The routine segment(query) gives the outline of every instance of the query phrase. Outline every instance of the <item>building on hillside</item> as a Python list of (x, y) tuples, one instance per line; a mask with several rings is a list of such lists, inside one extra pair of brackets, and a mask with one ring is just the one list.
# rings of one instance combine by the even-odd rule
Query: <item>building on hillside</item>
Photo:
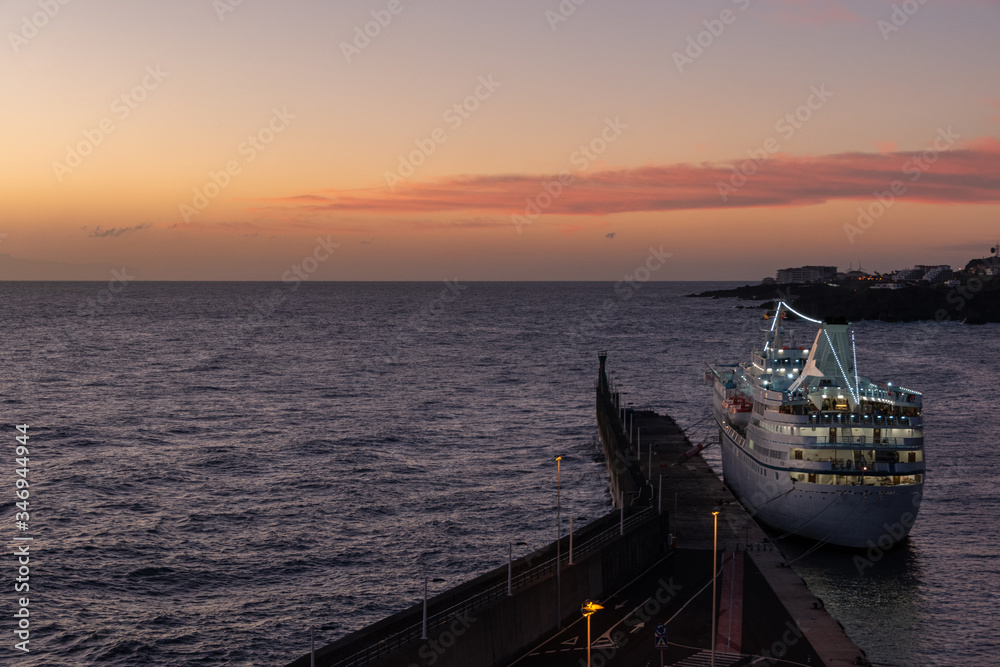
[(802, 267), (781, 269), (777, 271), (776, 278), (776, 283), (802, 283), (821, 282), (835, 279), (837, 275), (837, 268), (834, 266), (804, 266)]
[(895, 280), (900, 281), (914, 281), (937, 282), (946, 280), (952, 278), (952, 270), (950, 266), (946, 265), (916, 265), (915, 267), (901, 270), (895, 273)]
[(947, 265), (930, 266), (918, 265), (917, 268), (925, 270), (921, 280), (925, 282), (935, 283), (951, 279), (953, 274), (951, 267)]

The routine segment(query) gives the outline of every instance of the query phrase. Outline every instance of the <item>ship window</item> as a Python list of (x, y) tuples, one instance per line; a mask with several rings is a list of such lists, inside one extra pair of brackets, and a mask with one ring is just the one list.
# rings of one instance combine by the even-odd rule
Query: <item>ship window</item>
[(808, 479), (809, 483), (816, 483), (816, 474), (812, 473), (808, 474)]
[(911, 463), (915, 463), (916, 461), (916, 452), (909, 452), (908, 455), (908, 462)]

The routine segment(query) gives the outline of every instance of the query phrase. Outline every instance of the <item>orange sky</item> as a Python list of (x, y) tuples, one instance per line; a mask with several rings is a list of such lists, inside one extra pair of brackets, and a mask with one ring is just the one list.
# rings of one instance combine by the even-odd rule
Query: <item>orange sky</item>
[[(663, 3), (589, 1), (562, 17), (559, 2), (344, 2), (232, 3), (185, 0), (153, 7), (108, 0), (63, 4), (43, 17), (37, 1), (12, 0), (0, 8), (7, 41), (0, 67), (6, 86), (0, 169), (0, 253), (24, 260), (127, 266), (141, 279), (276, 279), (315, 250), (319, 238), (339, 245), (310, 277), (342, 280), (615, 280), (661, 245), (674, 256), (654, 279), (758, 279), (780, 267), (810, 263), (888, 270), (923, 262), (962, 264), (1000, 238), (1000, 81), (999, 6), (985, 0), (926, 3), (908, 15), (890, 2), (743, 0)], [(859, 228), (859, 207), (873, 217)]]

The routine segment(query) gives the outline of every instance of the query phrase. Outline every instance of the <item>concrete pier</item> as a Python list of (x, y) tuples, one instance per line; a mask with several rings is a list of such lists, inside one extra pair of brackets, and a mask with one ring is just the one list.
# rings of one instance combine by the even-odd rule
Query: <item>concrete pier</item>
[[(671, 417), (622, 405), (605, 372), (606, 353), (601, 353), (596, 392), (597, 424), (608, 467), (610, 491), (618, 509), (575, 532), (573, 565), (568, 562), (568, 535), (562, 539), (558, 553), (554, 543), (514, 562), (509, 585), (507, 564), (428, 600), (426, 617), (421, 602), (291, 662), (288, 667), (504, 667), (551, 667), (584, 665), (588, 647), (595, 656), (594, 665), (670, 664), (685, 667), (709, 664), (714, 649), (715, 665), (868, 665), (867, 661), (751, 518), (700, 456), (692, 453), (692, 444)], [(592, 616), (593, 627), (584, 625), (579, 606), (586, 600), (596, 600), (605, 608)], [(717, 551), (713, 549), (716, 509), (718, 513)], [(594, 632), (588, 644), (586, 627)]]
[[(671, 417), (646, 410), (619, 410), (617, 392), (609, 385), (605, 371), (606, 353), (601, 353), (597, 397), (597, 417), (613, 484), (627, 491), (636, 488), (633, 502), (660, 507), (670, 515), (670, 528), (678, 550), (704, 553), (710, 563), (715, 528), (713, 510), (718, 509), (718, 567), (729, 574), (726, 584), (735, 591), (737, 578), (748, 561), (759, 575), (766, 591), (749, 598), (746, 587), (739, 603), (722, 604), (721, 595), (719, 609), (727, 608), (729, 616), (740, 613), (739, 623), (728, 622), (729, 636), (724, 636), (721, 622), (715, 645), (742, 646), (745, 653), (756, 653), (788, 643), (787, 626), (779, 622), (769, 631), (770, 621), (784, 615), (803, 636), (795, 644), (807, 644), (823, 665), (868, 665), (862, 651), (849, 639), (838, 622), (830, 616), (774, 545), (699, 454), (688, 456), (695, 447)], [(641, 461), (636, 442), (628, 443), (628, 428), (641, 433)], [(729, 571), (724, 563), (731, 562), (736, 573)], [(771, 641), (768, 633), (777, 632)], [(732, 558), (738, 552), (743, 558)]]

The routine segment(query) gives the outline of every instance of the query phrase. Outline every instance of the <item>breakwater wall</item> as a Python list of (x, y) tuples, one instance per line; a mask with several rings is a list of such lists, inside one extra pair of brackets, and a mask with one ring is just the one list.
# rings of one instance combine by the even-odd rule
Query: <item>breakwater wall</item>
[[(686, 641), (706, 651), (714, 644), (719, 651), (736, 649), (730, 658), (752, 660), (751, 655), (779, 655), (779, 649), (797, 657), (794, 664), (868, 665), (864, 655), (793, 570), (781, 552), (698, 453), (705, 442), (696, 448), (672, 418), (649, 410), (621, 411), (618, 391), (609, 385), (605, 371), (606, 353), (601, 352), (597, 395), (598, 421), (608, 425), (600, 431), (607, 456), (630, 461), (628, 478), (638, 469), (638, 503), (652, 496), (654, 508), (662, 507), (671, 511), (670, 526), (678, 561), (690, 557), (699, 562), (711, 557), (719, 569), (736, 558), (746, 562), (745, 571), (758, 574), (749, 578), (730, 573), (731, 587), (743, 582), (756, 593), (742, 598), (732, 614), (739, 621), (721, 626), (715, 641), (693, 633)], [(715, 608), (720, 619), (726, 614), (724, 600), (720, 595)], [(794, 647), (782, 633), (790, 627), (795, 628)], [(619, 483), (626, 489), (629, 481), (622, 472)]]
[(646, 484), (637, 455), (638, 450), (634, 449), (629, 441), (630, 435), (625, 429), (631, 429), (636, 413), (635, 408), (621, 405), (621, 395), (609, 386), (605, 370), (606, 352), (600, 352), (599, 357), (601, 366), (597, 383), (596, 402), (596, 413), (598, 429), (608, 471), (611, 495), (616, 507), (627, 507), (648, 504), (651, 499), (648, 493), (644, 499), (642, 492)]
[(603, 597), (663, 557), (667, 550), (668, 520), (647, 506), (615, 511), (575, 532), (572, 565), (570, 561), (568, 536), (562, 537), (557, 575), (556, 542), (516, 561), (512, 564), (509, 596), (507, 564), (428, 600), (426, 640), (422, 602), (315, 651), (315, 656), (303, 655), (287, 667), (310, 667), (313, 658), (317, 667), (410, 667), (424, 665), (439, 667), (501, 667), (567, 621), (577, 618), (582, 601)]

